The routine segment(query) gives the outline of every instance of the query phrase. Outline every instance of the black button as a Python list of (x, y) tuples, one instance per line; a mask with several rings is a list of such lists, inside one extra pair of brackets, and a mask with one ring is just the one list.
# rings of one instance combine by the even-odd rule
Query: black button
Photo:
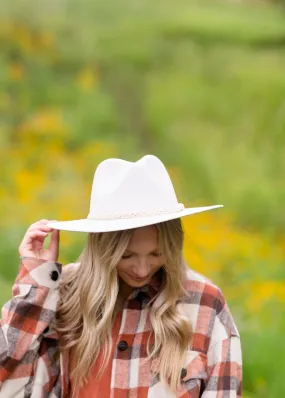
[(181, 378), (182, 378), (186, 377), (187, 373), (187, 372), (186, 368), (182, 368), (181, 374)]
[(57, 271), (52, 271), (50, 275), (50, 276), (53, 281), (57, 281), (59, 277), (59, 275)]
[(125, 341), (121, 341), (120, 343), (119, 341), (118, 347), (119, 351), (125, 351), (128, 347), (128, 343)]

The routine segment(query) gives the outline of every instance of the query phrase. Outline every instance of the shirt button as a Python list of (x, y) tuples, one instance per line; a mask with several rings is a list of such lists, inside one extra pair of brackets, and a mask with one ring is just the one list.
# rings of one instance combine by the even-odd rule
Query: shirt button
[(182, 380), (184, 377), (186, 377), (187, 373), (187, 372), (186, 368), (182, 368), (181, 375)]
[(59, 275), (57, 271), (52, 271), (50, 275), (50, 276), (53, 281), (57, 281), (59, 277)]
[(118, 347), (119, 351), (125, 351), (128, 347), (128, 343), (125, 341), (120, 341), (120, 344), (119, 342)]

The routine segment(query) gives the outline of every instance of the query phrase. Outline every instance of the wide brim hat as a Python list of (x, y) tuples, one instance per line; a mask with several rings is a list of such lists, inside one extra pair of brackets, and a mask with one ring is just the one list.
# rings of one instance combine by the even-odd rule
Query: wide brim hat
[(136, 162), (131, 162), (120, 159), (107, 159), (99, 164), (94, 174), (90, 202), (90, 210), (87, 218), (74, 220), (49, 222), (47, 226), (60, 230), (78, 232), (107, 232), (138, 228), (155, 224), (198, 213), (222, 207), (222, 205), (217, 205), (198, 207), (190, 207), (186, 208), (183, 204), (178, 202), (173, 185), (165, 166), (156, 156), (150, 155), (146, 155)]

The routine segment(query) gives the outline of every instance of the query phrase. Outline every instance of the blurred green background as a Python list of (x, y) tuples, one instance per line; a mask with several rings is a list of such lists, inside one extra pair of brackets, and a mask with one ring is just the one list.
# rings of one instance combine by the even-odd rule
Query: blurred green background
[[(175, 185), (179, 200), (187, 205), (225, 204), (224, 209), (185, 218), (185, 255), (190, 266), (213, 280), (223, 290), (241, 335), (243, 351), (244, 398), (279, 398), (285, 396), (284, 369), (285, 345), (283, 336), (285, 332), (284, 210), (285, 198), (285, 14), (282, 2), (159, 0), (106, 0), (8, 1), (0, 0), (1, 10), (0, 96), (1, 122), (0, 128), (1, 182), (0, 303), (8, 301), (18, 267), (18, 247), (29, 224), (43, 218), (62, 220), (85, 218), (88, 213), (93, 174), (99, 162), (108, 157), (121, 157), (133, 162), (148, 152), (159, 156), (167, 166)], [(65, 264), (76, 260), (86, 239), (86, 234), (61, 232), (61, 248), (59, 261)]]

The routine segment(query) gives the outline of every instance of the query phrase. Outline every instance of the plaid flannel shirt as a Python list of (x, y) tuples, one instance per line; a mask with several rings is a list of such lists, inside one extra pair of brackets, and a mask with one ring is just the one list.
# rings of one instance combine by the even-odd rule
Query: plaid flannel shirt
[[(122, 320), (116, 348), (112, 362), (111, 398), (172, 398), (176, 397), (187, 398), (239, 398), (242, 393), (242, 362), (240, 336), (222, 292), (215, 284), (197, 272), (188, 269), (185, 287), (188, 294), (177, 305), (179, 309), (189, 320), (193, 328), (193, 340), (186, 353), (184, 366), (181, 370), (181, 387), (175, 395), (159, 381), (159, 376), (152, 377), (157, 370), (157, 359), (141, 362), (146, 356), (146, 344), (151, 328), (149, 320), (149, 310), (145, 305), (156, 291), (154, 286), (148, 285), (141, 289), (136, 289), (128, 299), (123, 310)], [(59, 298), (58, 282), (69, 268), (80, 264), (70, 264), (62, 268), (60, 263), (21, 257), (19, 272), (12, 291), (14, 297), (3, 306), (0, 333), (0, 397), (7, 398), (65, 398), (69, 397), (68, 352), (58, 355), (59, 345), (59, 337), (52, 327)]]

